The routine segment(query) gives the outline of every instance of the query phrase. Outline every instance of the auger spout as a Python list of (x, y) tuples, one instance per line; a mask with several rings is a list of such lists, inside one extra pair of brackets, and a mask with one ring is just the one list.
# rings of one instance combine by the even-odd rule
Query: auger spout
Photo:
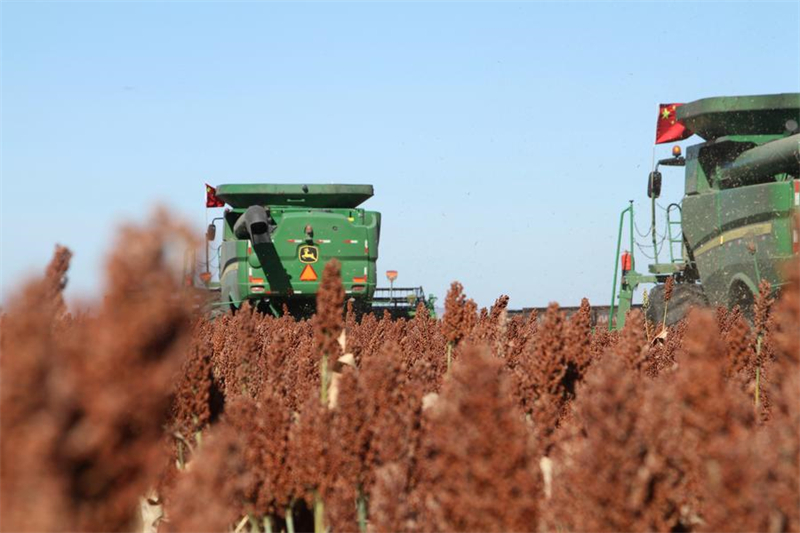
[(782, 173), (789, 173), (800, 178), (800, 133), (788, 137), (760, 145), (745, 151), (728, 164), (722, 166), (719, 170), (719, 179), (723, 182), (747, 184)]
[(271, 242), (269, 230), (268, 215), (265, 208), (259, 205), (251, 205), (245, 212), (236, 222), (233, 229), (237, 238), (242, 239), (249, 239), (254, 245), (265, 244)]

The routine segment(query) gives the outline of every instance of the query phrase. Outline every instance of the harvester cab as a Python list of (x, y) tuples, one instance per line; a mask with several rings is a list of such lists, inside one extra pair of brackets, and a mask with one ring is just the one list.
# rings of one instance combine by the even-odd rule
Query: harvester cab
[[(358, 207), (373, 195), (373, 187), (369, 185), (340, 185), (231, 184), (218, 186), (215, 197), (229, 205), (220, 219), (222, 230), (222, 241), (218, 249), (219, 268), (220, 304), (236, 310), (247, 301), (262, 310), (279, 316), (285, 306), (294, 316), (306, 316), (313, 313), (325, 263), (334, 258), (341, 263), (342, 280), (347, 297), (352, 299), (357, 310), (366, 311), (375, 290), (381, 216), (379, 212), (368, 211)], [(216, 225), (207, 230), (212, 240), (216, 232)]]
[[(672, 157), (659, 160), (648, 177), (647, 192), (650, 202), (650, 243), (638, 243), (635, 238), (633, 200), (620, 215), (609, 328), (622, 328), (635, 291), (642, 283), (655, 283), (645, 303), (647, 319), (669, 325), (681, 319), (692, 306), (740, 306), (747, 316), (750, 311), (761, 280), (767, 280), (775, 290), (784, 283), (787, 263), (798, 255), (798, 234), (797, 219), (800, 208), (800, 93), (769, 95), (707, 98), (683, 105), (672, 105), (677, 121), (686, 133), (700, 136), (704, 142), (688, 147), (685, 159), (679, 146), (673, 147)], [(658, 202), (662, 187), (661, 167), (683, 167), (685, 178), (683, 200), (663, 207)], [(652, 262), (645, 273), (636, 271), (635, 248), (651, 250)], [(664, 214), (664, 229), (658, 234), (656, 213), (660, 209)], [(665, 282), (671, 278), (673, 287), (668, 299), (665, 294)], [(626, 224), (630, 233), (623, 251), (623, 235)]]

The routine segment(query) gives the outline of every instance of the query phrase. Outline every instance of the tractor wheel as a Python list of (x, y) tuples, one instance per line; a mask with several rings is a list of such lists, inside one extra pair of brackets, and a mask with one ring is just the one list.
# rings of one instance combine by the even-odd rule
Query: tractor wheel
[(729, 298), (728, 309), (734, 309), (737, 305), (745, 318), (752, 326), (754, 320), (754, 313), (755, 295), (744, 282), (737, 281), (732, 284), (729, 293)]
[[(684, 318), (692, 307), (699, 308), (709, 306), (701, 285), (685, 283), (674, 283), (672, 295), (667, 306), (666, 325), (671, 326)], [(654, 324), (661, 323), (664, 319), (665, 304), (664, 299), (664, 284), (658, 284), (648, 294), (649, 305), (646, 312), (646, 319)]]

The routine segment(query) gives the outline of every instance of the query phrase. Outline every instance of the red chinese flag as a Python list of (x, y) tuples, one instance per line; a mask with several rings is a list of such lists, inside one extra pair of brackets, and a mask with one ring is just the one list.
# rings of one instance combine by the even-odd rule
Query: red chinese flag
[(210, 185), (206, 184), (206, 207), (209, 208), (220, 207), (224, 207), (225, 203), (216, 196), (216, 189)]
[(660, 104), (658, 118), (655, 144), (659, 144), (677, 141), (685, 139), (691, 136), (694, 133), (688, 129), (681, 123), (677, 121), (676, 114), (676, 109), (684, 104), (676, 103), (670, 104)]

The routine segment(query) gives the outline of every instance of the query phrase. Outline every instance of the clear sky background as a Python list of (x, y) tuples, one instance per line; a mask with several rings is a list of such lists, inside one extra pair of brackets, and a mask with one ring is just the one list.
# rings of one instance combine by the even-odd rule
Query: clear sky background
[[(155, 204), (164, 203), (201, 232), (205, 223), (203, 182), (372, 183), (377, 194), (364, 206), (384, 213), (378, 270), (399, 269), (398, 285), (419, 285), (443, 298), (450, 282), (458, 279), (481, 306), (502, 294), (511, 295), (511, 307), (578, 303), (584, 295), (597, 304), (609, 304), (619, 210), (634, 198), (642, 230), (648, 225), (646, 177), (651, 165), (658, 102), (686, 102), (708, 96), (800, 92), (800, 2), (672, 3), (413, 3), (1, 2), (2, 131), (0, 161), (0, 285), (4, 302), (24, 278), (43, 269), (57, 242), (75, 251), (68, 294), (73, 299), (100, 294), (104, 258), (120, 220), (145, 220)], [(680, 198), (683, 185), (681, 169), (665, 170), (663, 204)], [(669, 144), (656, 149), (656, 157), (668, 157)]]

